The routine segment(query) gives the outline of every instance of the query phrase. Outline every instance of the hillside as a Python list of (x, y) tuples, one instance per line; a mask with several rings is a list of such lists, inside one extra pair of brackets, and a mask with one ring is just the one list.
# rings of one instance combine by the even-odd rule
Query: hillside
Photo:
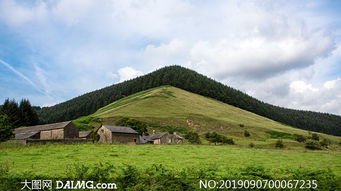
[(45, 107), (38, 111), (40, 120), (44, 123), (56, 122), (74, 119), (94, 113), (100, 108), (105, 106), (115, 101), (138, 92), (152, 88), (158, 87), (164, 85), (170, 85), (201, 95), (212, 98), (248, 111), (297, 128), (341, 136), (341, 116), (322, 113), (289, 109), (274, 106), (260, 101), (237, 90), (222, 84), (191, 70), (178, 66), (170, 66), (158, 70), (143, 76), (117, 84), (98, 90), (88, 93), (65, 102), (51, 107)]
[[(300, 135), (309, 136), (309, 132), (282, 124), (272, 120), (216, 100), (199, 95), (177, 88), (170, 86), (163, 86), (156, 88), (146, 90), (121, 99), (101, 108), (92, 115), (75, 120), (76, 124), (82, 123), (85, 119), (94, 118), (99, 118), (106, 124), (115, 124), (116, 120), (122, 117), (127, 117), (150, 123), (156, 123), (162, 126), (170, 126), (179, 131), (194, 131), (203, 134), (207, 132), (216, 132), (233, 138), (242, 144), (245, 143), (246, 145), (252, 141), (264, 142), (269, 141), (261, 144), (272, 144), (271, 138), (281, 138), (289, 140), (289, 145), (298, 146), (297, 142), (293, 140), (295, 135)], [(341, 138), (322, 134), (320, 136), (331, 140), (335, 143), (341, 142)], [(252, 134), (249, 138), (245, 138), (243, 133), (246, 130)], [(150, 134), (152, 130), (161, 131), (165, 129), (150, 128)], [(280, 137), (272, 137), (275, 135)]]

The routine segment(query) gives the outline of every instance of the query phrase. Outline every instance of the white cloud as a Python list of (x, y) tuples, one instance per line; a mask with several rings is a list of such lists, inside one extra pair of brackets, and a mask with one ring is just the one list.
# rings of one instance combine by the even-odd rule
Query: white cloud
[[(291, 90), (295, 93), (305, 93), (309, 91), (310, 92), (317, 92), (318, 90), (318, 89), (313, 87), (312, 84), (307, 84), (306, 82), (299, 80), (301, 81), (295, 81), (291, 82), (290, 87)], [(326, 83), (328, 83), (327, 81)]]
[(46, 19), (47, 15), (47, 8), (45, 3), (41, 1), (38, 2), (35, 6), (31, 7), (24, 6), (19, 4), (14, 0), (5, 0), (0, 2), (0, 20), (2, 20), (9, 25), (15, 27), (19, 26), (26, 23), (34, 20), (37, 21), (42, 21)]
[(43, 59), (39, 61), (39, 68), (32, 66), (34, 77), (46, 91), (63, 98), (54, 100), (39, 98), (34, 100), (43, 100), (48, 103), (67, 99), (117, 82), (127, 80), (164, 66), (177, 64), (188, 67), (248, 93), (264, 101), (283, 106), (304, 109), (341, 113), (333, 104), (339, 104), (339, 75), (328, 76), (332, 71), (336, 71), (341, 58), (341, 47), (332, 34), (339, 35), (340, 30), (331, 28), (337, 19), (314, 12), (322, 4), (299, 1), (224, 1), (208, 1), (152, 0), (143, 1), (133, 0), (94, 1), (86, 0), (37, 1), (32, 4), (11, 0), (0, 1), (0, 22), (7, 24), (11, 33), (30, 49)]
[(341, 113), (341, 107), (340, 109), (341, 101), (341, 78), (338, 79), (327, 81), (322, 85), (313, 87), (313, 85), (306, 82), (298, 81), (292, 82), (290, 86), (291, 90), (289, 96), (290, 101), (289, 104), (292, 107), (297, 108), (301, 108), (311, 110), (316, 110), (324, 112)]
[(135, 68), (129, 67), (123, 67), (125, 68), (121, 68), (118, 70), (118, 74), (120, 79), (119, 81), (121, 82), (137, 77), (141, 75), (142, 75), (144, 74), (140, 71), (133, 69)]
[(94, 1), (90, 0), (62, 0), (64, 1), (59, 1), (56, 5), (52, 10), (52, 14), (56, 17), (55, 18), (64, 22), (68, 25), (73, 25), (78, 23), (79, 21), (92, 16), (88, 14), (90, 13), (89, 12), (94, 5)]

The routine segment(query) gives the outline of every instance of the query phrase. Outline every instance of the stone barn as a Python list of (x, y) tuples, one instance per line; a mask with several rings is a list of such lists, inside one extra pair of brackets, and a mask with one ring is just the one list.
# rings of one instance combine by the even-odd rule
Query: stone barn
[(139, 135), (136, 131), (129, 127), (117, 126), (102, 125), (101, 128), (98, 129), (97, 133), (98, 133), (100, 137), (98, 142), (109, 143), (115, 143), (134, 144), (139, 143)]
[(14, 129), (13, 133), (15, 134), (15, 139), (19, 140), (34, 139), (39, 140), (37, 139), (44, 140), (55, 140), (59, 139), (78, 138), (79, 136), (79, 131), (77, 127), (70, 121), (66, 121), (68, 122), (63, 122), (50, 124), (31, 126), (19, 128)]
[(175, 133), (174, 134), (170, 134), (167, 132), (163, 133), (162, 133), (145, 136), (141, 136), (140, 141), (140, 143), (160, 144), (166, 144), (171, 143), (180, 144), (183, 142), (183, 138)]

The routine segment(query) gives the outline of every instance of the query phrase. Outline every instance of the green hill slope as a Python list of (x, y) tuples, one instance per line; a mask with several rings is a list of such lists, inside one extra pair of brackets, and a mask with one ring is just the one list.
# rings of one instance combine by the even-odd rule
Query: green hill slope
[(227, 86), (191, 70), (178, 66), (165, 67), (143, 76), (88, 93), (70, 100), (51, 107), (45, 107), (38, 111), (39, 118), (41, 122), (46, 123), (70, 120), (93, 113), (99, 109), (115, 101), (138, 92), (164, 85), (169, 85), (183, 89), (187, 91), (215, 99), (237, 107), (297, 128), (325, 133), (335, 135), (341, 135), (341, 116), (308, 111), (303, 111), (283, 108), (262, 102), (242, 92)]
[[(310, 136), (307, 131), (291, 127), (261, 116), (224, 103), (216, 100), (199, 95), (170, 86), (162, 86), (137, 93), (114, 102), (98, 110), (91, 117), (99, 118), (107, 124), (114, 124), (117, 119), (123, 117), (127, 117), (137, 119), (142, 121), (156, 123), (162, 125), (167, 125), (175, 127), (181, 127), (201, 134), (214, 131), (245, 142), (254, 141), (266, 142), (273, 138), (274, 134), (278, 136), (274, 138), (288, 138), (288, 140), (293, 140), (295, 135), (299, 135)], [(336, 144), (341, 138), (327, 135), (320, 134), (320, 136), (333, 140)], [(244, 137), (244, 130), (251, 132), (251, 137), (247, 138)], [(74, 121), (78, 124), (83, 118), (81, 119)]]

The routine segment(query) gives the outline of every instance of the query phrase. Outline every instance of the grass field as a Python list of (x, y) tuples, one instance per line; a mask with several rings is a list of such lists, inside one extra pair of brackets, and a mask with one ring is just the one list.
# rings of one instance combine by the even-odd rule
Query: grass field
[(297, 151), (273, 149), (249, 149), (232, 146), (187, 145), (121, 145), (99, 144), (81, 144), (79, 145), (43, 145), (16, 147), (12, 148), (2, 145), (0, 149), (0, 162), (9, 164), (10, 168), (10, 173), (25, 173), (40, 175), (45, 175), (62, 177), (67, 175), (68, 166), (79, 163), (89, 166), (107, 162), (115, 166), (127, 165), (133, 165), (141, 169), (150, 167), (153, 164), (161, 164), (173, 170), (180, 170), (186, 168), (194, 169), (204, 167), (215, 166), (218, 172), (238, 171), (238, 168), (243, 168), (247, 166), (261, 166), (275, 174), (279, 177), (284, 177), (288, 174), (287, 170), (298, 169), (323, 170), (330, 169), (336, 176), (341, 178), (341, 153), (328, 151)]

